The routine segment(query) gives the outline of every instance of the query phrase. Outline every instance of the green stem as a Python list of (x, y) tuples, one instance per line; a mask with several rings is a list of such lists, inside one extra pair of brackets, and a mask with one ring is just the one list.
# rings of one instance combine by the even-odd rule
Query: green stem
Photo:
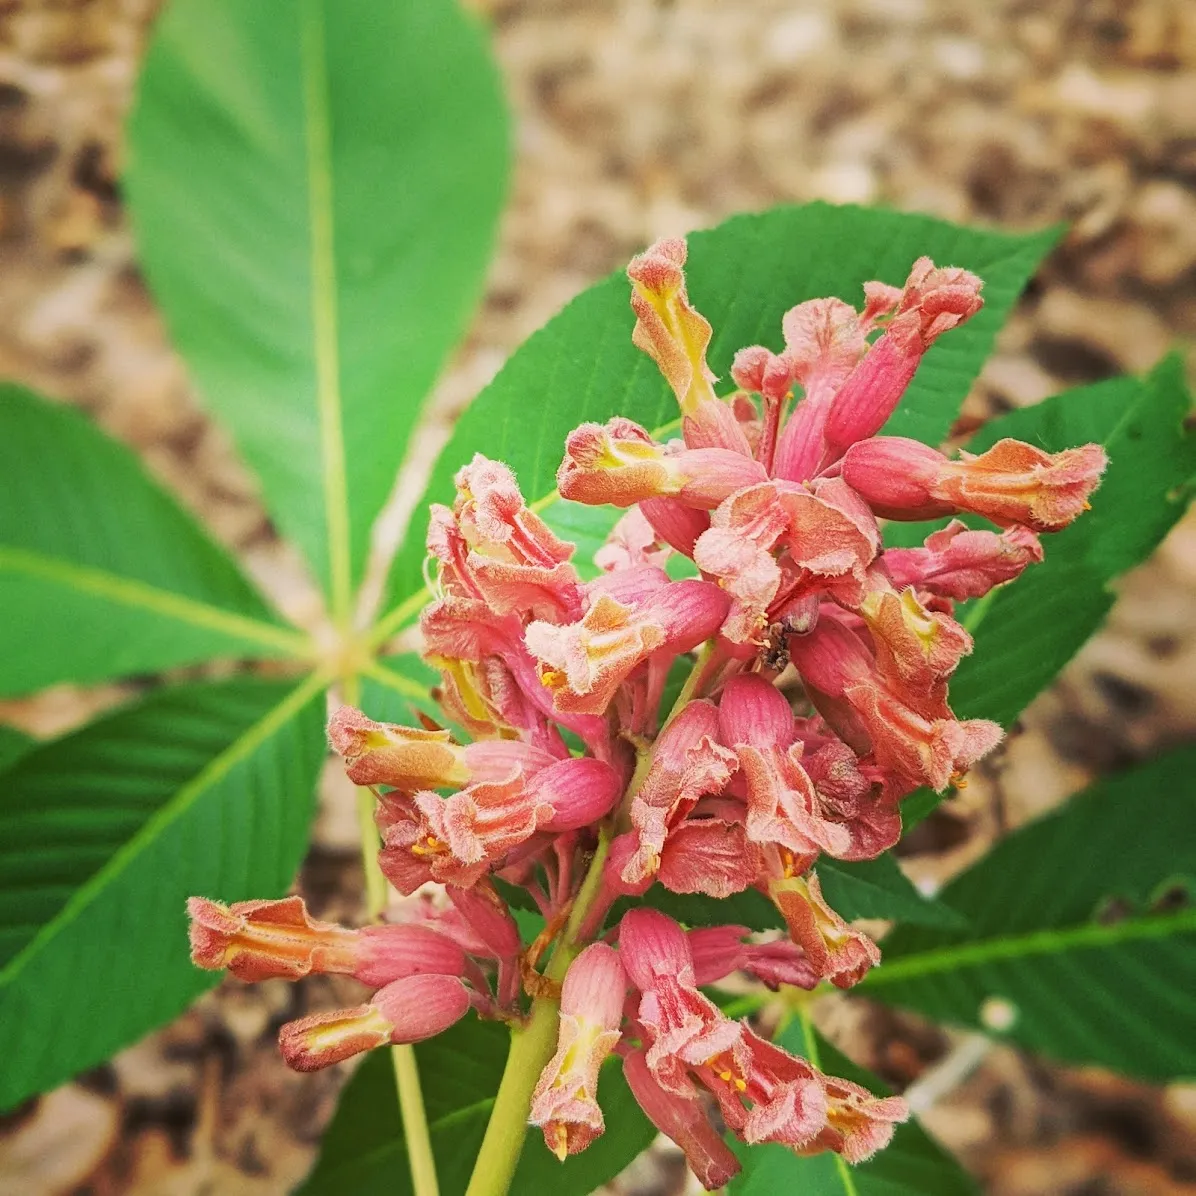
[[(396, 1045), (391, 1048), (403, 1133), (412, 1180), (413, 1196), (439, 1196), (439, 1187), (415, 1053), (412, 1045)], [(380, 919), (388, 904), (388, 886), (379, 864), (380, 839), (374, 819), (374, 794), (368, 789), (359, 786), (356, 791), (357, 812), (369, 919), (373, 922)], [(356, 706), (360, 701), (360, 676), (350, 670), (341, 678), (344, 700)]]
[(393, 1065), (399, 1099), (401, 1117), (412, 1179), (414, 1196), (439, 1196), (439, 1188), (414, 1046), (398, 1045), (391, 1048)]
[(527, 1119), (534, 1089), (543, 1068), (551, 1057), (556, 1046), (558, 1025), (558, 1002), (544, 996), (533, 1001), (530, 1018), (525, 1026), (512, 1030), (511, 1047), (482, 1145), (465, 1196), (504, 1196), (509, 1190), (522, 1150), (528, 1126)]
[[(559, 1000), (545, 996), (534, 999), (529, 1019), (523, 1027), (513, 1029), (511, 1046), (490, 1119), (465, 1196), (507, 1196), (526, 1138), (531, 1100), (538, 1078), (557, 1047)], [(600, 833), (597, 849), (575, 900), (568, 921), (544, 974), (549, 979), (560, 983), (578, 952), (576, 935), (600, 889), (602, 871), (609, 848), (611, 834), (604, 828)]]
[(715, 648), (714, 638), (704, 642), (698, 652), (695, 662), (661, 728), (660, 735), (684, 709), (700, 687)]

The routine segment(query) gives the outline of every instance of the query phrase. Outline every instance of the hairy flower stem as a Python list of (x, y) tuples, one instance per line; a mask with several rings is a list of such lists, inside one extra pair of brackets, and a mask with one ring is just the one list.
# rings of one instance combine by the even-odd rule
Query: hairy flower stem
[[(557, 1043), (559, 999), (543, 996), (534, 999), (527, 1024), (513, 1029), (511, 1047), (488, 1125), (465, 1196), (507, 1196), (526, 1138), (532, 1095), (542, 1070), (553, 1055)], [(610, 832), (603, 828), (592, 860), (565, 927), (544, 975), (560, 984), (581, 946), (578, 932), (600, 890), (601, 875), (610, 844)]]

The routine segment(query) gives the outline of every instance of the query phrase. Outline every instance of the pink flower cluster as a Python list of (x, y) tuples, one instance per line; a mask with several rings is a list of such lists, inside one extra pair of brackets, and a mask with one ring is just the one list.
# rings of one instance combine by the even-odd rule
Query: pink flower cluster
[[(899, 840), (901, 799), (923, 784), (942, 791), (1001, 739), (995, 723), (956, 719), (948, 703), (948, 679), (973, 642), (951, 612), (1043, 558), (1038, 534), (1062, 529), (1084, 510), (1106, 462), (1095, 444), (1053, 454), (1007, 439), (980, 455), (951, 458), (912, 440), (879, 435), (932, 343), (980, 310), (980, 279), (919, 259), (902, 288), (869, 282), (862, 313), (834, 298), (801, 303), (783, 316), (784, 352), (743, 348), (731, 368), (738, 391), (721, 399), (705, 357), (712, 330), (686, 296), (683, 241), (661, 241), (630, 264), (635, 344), (654, 358), (681, 406), (680, 440), (664, 442), (622, 416), (570, 433), (557, 481), (564, 499), (627, 508), (595, 560), (603, 573), (584, 582), (563, 542), (525, 501), (509, 468), (479, 455), (458, 473), (453, 507), (433, 506), (427, 546), (437, 565), (433, 599), (420, 617), (427, 658), (443, 676), (437, 696), (449, 720), (473, 736), (466, 744), (426, 718), (418, 728), (379, 723), (348, 706), (333, 714), (328, 734), (354, 782), (377, 793), (382, 873), (412, 901), (409, 921), (352, 931), (311, 920), (298, 899), (225, 905), (191, 901), (193, 959), (249, 979), (341, 971), (377, 989), (368, 1004), (284, 1026), (281, 1047), (293, 1067), (315, 1068), (385, 1042), (411, 1042), (442, 1031), (468, 1011), (518, 1022), (525, 996), (560, 1000), (558, 1048), (537, 1085), (529, 1116), (561, 1158), (585, 1148), (604, 1128), (597, 1092), (601, 1062), (614, 1052), (647, 1117), (680, 1145), (704, 1185), (720, 1187), (738, 1168), (711, 1115), (748, 1143), (780, 1142), (803, 1154), (830, 1149), (859, 1162), (887, 1143), (906, 1106), (820, 1072), (722, 1013), (700, 989), (738, 970), (774, 987), (851, 986), (881, 960), (878, 946), (826, 904), (815, 867), (818, 859), (871, 860)], [(617, 899), (642, 897), (654, 886), (717, 898), (756, 888), (774, 903), (789, 935), (769, 942), (736, 925), (689, 929), (643, 904), (607, 925)], [(884, 550), (878, 518), (919, 520), (962, 513), (984, 516), (1001, 530), (975, 530), (955, 519), (916, 548)], [(526, 949), (503, 894), (521, 888), (544, 916), (545, 932)], [(570, 963), (560, 990), (536, 964), (551, 940)], [(662, 711), (671, 671), (695, 651), (679, 697)], [(679, 581), (664, 568), (687, 557)]]

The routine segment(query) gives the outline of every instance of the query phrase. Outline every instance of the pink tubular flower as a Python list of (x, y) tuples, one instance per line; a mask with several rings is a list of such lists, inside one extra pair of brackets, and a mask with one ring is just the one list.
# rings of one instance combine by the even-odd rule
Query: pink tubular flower
[(424, 788), (458, 786), (471, 779), (464, 761), (464, 749), (452, 742), (450, 731), (407, 727), (376, 722), (351, 706), (342, 706), (333, 713), (328, 725), (328, 737), (333, 750), (344, 758), (349, 779), (359, 785), (385, 784), (411, 791)]
[(914, 692), (929, 692), (953, 673), (962, 657), (972, 652), (973, 640), (965, 629), (950, 616), (924, 607), (912, 587), (898, 593), (880, 573), (873, 573), (869, 588), (857, 608), (871, 633), (879, 671), (898, 685)]
[(590, 757), (560, 760), (528, 777), (515, 771), (504, 780), (476, 782), (445, 799), (427, 790), (409, 796), (396, 791), (383, 796), (378, 813), (379, 827), (383, 834), (382, 871), (401, 892), (409, 894), (429, 880), (469, 887), (539, 830), (567, 830), (590, 824), (607, 814), (619, 797), (620, 777), (610, 765)]
[(814, 785), (801, 763), (802, 745), (796, 742), (796, 726), (787, 700), (767, 681), (756, 675), (740, 675), (727, 682), (718, 712), (722, 740), (732, 746), (737, 754), (746, 794), (745, 832), (752, 841), (775, 844), (810, 862), (821, 852), (839, 856), (850, 849), (852, 836), (846, 827), (824, 817)]
[(762, 466), (745, 454), (725, 448), (685, 449), (658, 444), (638, 423), (617, 416), (604, 426), (593, 423), (581, 424), (566, 440), (566, 454), (557, 474), (558, 489), (563, 498), (588, 504), (626, 507), (650, 498), (675, 497), (688, 506), (711, 510), (732, 492), (767, 478)]
[(929, 258), (924, 257), (915, 262), (886, 330), (839, 388), (830, 405), (824, 430), (827, 453), (823, 466), (838, 458), (850, 445), (877, 434), (892, 413), (914, 375), (926, 350), (940, 335), (970, 318), (982, 307), (980, 278), (962, 269), (935, 267)]
[(842, 1155), (848, 1163), (857, 1164), (865, 1161), (890, 1143), (897, 1124), (907, 1120), (910, 1112), (908, 1104), (900, 1097), (879, 1098), (858, 1084), (837, 1077), (823, 1076), (823, 1085), (827, 1100), (828, 1125), (816, 1138), (816, 1148), (832, 1150)]
[(562, 625), (534, 621), (526, 630), (527, 649), (540, 661), (540, 677), (559, 711), (598, 714), (606, 710), (619, 686), (636, 667), (657, 653), (671, 657), (692, 649), (718, 631), (730, 602), (716, 586), (697, 580), (670, 582), (660, 570), (642, 569), (633, 589), (624, 590), (622, 600), (598, 581), (587, 586), (587, 608), (580, 622)]
[(615, 525), (602, 548), (595, 553), (595, 564), (604, 571), (609, 572), (649, 566), (662, 569), (671, 551), (637, 505), (626, 512)]
[(836, 618), (824, 617), (809, 635), (792, 637), (789, 642), (792, 657), (815, 703), (840, 736), (861, 751), (872, 751), (879, 766), (914, 784), (925, 783), (941, 791), (954, 776), (963, 773), (1002, 738), (999, 726), (986, 720), (957, 721), (946, 704), (944, 681), (923, 694), (896, 688), (878, 672), (876, 662), (859, 637)]
[(815, 1068), (760, 1039), (741, 1023), (728, 1019), (695, 988), (693, 963), (684, 930), (658, 911), (642, 908), (628, 911), (620, 926), (620, 952), (628, 975), (642, 994), (637, 1015), (650, 1040), (644, 1060), (659, 1086), (680, 1096), (691, 1094), (694, 1080), (714, 1094), (727, 1124), (748, 1143), (777, 1142), (798, 1149), (811, 1141), (826, 1126), (826, 1100)]
[(758, 846), (749, 840), (737, 810), (728, 809), (738, 803), (726, 801), (711, 804), (702, 817), (690, 818), (671, 830), (662, 850), (658, 878), (664, 887), (675, 893), (701, 893), (717, 898), (724, 898), (744, 890), (754, 883), (761, 871), (761, 855)]
[(814, 588), (837, 600), (849, 605), (858, 601), (864, 586), (867, 569), (880, 548), (880, 533), (874, 516), (862, 499), (839, 479), (827, 478), (812, 482), (809, 488), (787, 488), (780, 491), (779, 500), (788, 518), (786, 541), (791, 559), (802, 571), (802, 580), (806, 588)]
[(617, 952), (601, 942), (589, 945), (570, 966), (562, 988), (558, 1046), (555, 1055), (544, 1068), (533, 1095), (529, 1121), (542, 1129), (547, 1147), (561, 1159), (585, 1149), (604, 1129), (603, 1115), (596, 1096), (600, 1066), (619, 1042), (626, 978)]
[(769, 883), (769, 895), (785, 919), (793, 941), (802, 947), (810, 966), (816, 975), (840, 988), (848, 988), (859, 982), (869, 969), (880, 961), (880, 951), (868, 936), (850, 927), (824, 900), (816, 874), (812, 871), (804, 878), (795, 876), (775, 879)]
[(745, 972), (775, 991), (783, 984), (813, 991), (821, 978), (811, 965), (801, 947), (791, 941), (781, 940), (764, 943), (748, 941), (749, 930), (745, 927), (729, 925), (692, 929), (686, 933), (693, 960), (696, 984), (700, 986), (716, 983), (736, 971)]
[(824, 430), (832, 399), (868, 349), (865, 333), (871, 325), (846, 303), (834, 298), (808, 301), (791, 309), (782, 320), (787, 349), (783, 357), (793, 377), (804, 389), (804, 399), (786, 425), (778, 442), (774, 463), (775, 476), (802, 483), (818, 472), (825, 454)]
[(538, 516), (527, 507), (510, 468), (479, 455), (455, 477), (459, 495), (451, 510), (434, 504), (428, 532), (428, 549), (441, 563), (440, 585), (446, 594), (478, 600), (499, 614), (524, 611), (568, 616), (576, 611), (577, 572), (568, 561), (574, 546), (558, 539)]
[(707, 1115), (696, 1090), (680, 1095), (662, 1086), (656, 1079), (647, 1063), (644, 1050), (632, 1050), (623, 1057), (624, 1077), (637, 1102), (654, 1126), (678, 1145), (692, 1171), (705, 1188), (712, 1191), (723, 1187), (740, 1171), (741, 1165)]
[(734, 755), (718, 743), (718, 713), (713, 703), (706, 701), (690, 702), (660, 736), (648, 774), (630, 806), (630, 820), (635, 833), (636, 851), (622, 870), (622, 879), (631, 886), (652, 878), (660, 868), (661, 856), (670, 833), (684, 820), (703, 796), (719, 792), (726, 784), (736, 766)]
[(750, 456), (750, 447), (730, 407), (716, 397), (712, 385), (715, 377), (708, 367), (705, 354), (711, 338), (711, 326), (689, 303), (683, 271), (688, 252), (684, 240), (664, 238), (631, 261), (626, 274), (633, 284), (631, 305), (637, 319), (632, 338), (635, 345), (652, 357), (677, 397), (682, 412), (684, 441), (692, 448), (725, 448)]
[(379, 990), (368, 1003), (348, 1009), (308, 1016), (284, 1025), (279, 1034), (280, 1049), (288, 1066), (298, 1071), (314, 1071), (383, 1045), (413, 1043), (441, 1033), (463, 1017), (470, 1007), (469, 993), (458, 977), (441, 975), (417, 975), (395, 981)]
[(959, 520), (955, 520), (927, 537), (922, 548), (890, 549), (884, 553), (884, 562), (894, 586), (900, 589), (913, 586), (926, 593), (960, 601), (984, 596), (995, 586), (1015, 579), (1028, 565), (1043, 561), (1043, 550), (1038, 536), (1027, 528), (1017, 525), (998, 533), (987, 530), (972, 530)]
[(377, 986), (424, 972), (458, 976), (465, 972), (464, 952), (450, 939), (422, 926), (388, 925), (352, 930), (311, 918), (301, 897), (294, 896), (272, 901), (247, 901), (228, 905), (193, 896), (186, 904), (190, 922), (191, 959), (197, 966), (211, 970), (225, 969), (241, 980), (255, 982), (272, 978), (298, 979), (313, 973), (349, 974), (364, 983)]
[(769, 482), (743, 490), (729, 498), (713, 513), (709, 530), (701, 534), (692, 548), (693, 560), (704, 573), (715, 578), (730, 597), (730, 606), (721, 633), (734, 643), (749, 643), (757, 638), (766, 622), (767, 610), (776, 597), (782, 581), (782, 571), (772, 551), (789, 528), (789, 518), (780, 501), (776, 484)]
[(918, 442), (898, 437), (879, 437), (851, 447), (843, 461), (842, 476), (884, 518), (918, 520), (970, 510), (1002, 526), (1021, 525), (1043, 533), (1062, 530), (1088, 507), (1087, 499), (1098, 484), (1108, 459), (1102, 447), (1093, 444), (1052, 454), (1015, 440), (1003, 439), (979, 456), (962, 453), (957, 462)]

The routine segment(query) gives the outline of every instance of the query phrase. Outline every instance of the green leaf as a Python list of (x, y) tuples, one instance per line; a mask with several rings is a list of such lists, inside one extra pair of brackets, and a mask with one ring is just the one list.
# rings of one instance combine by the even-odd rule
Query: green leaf
[(445, 714), (431, 695), (432, 688), (439, 685), (441, 676), (414, 653), (405, 653), (371, 661), (361, 676), (360, 689), (360, 707), (371, 719), (407, 725), (417, 725), (417, 712), (423, 712), (444, 725)]
[(318, 772), (324, 756), (322, 678), (310, 678), (298, 687), (249, 679), (165, 689), (56, 741), (40, 744), (0, 778), (0, 1079), (0, 1108), (6, 1108), (94, 1064), (180, 1011), (217, 978), (191, 966), (183, 902), (194, 893), (228, 901), (281, 894), (290, 883), (306, 848)]
[(951, 685), (952, 704), (961, 717), (988, 717), (1008, 725), (1054, 677), (1100, 625), (1115, 599), (1112, 584), (1118, 576), (1145, 560), (1182, 515), (1196, 479), (1196, 436), (1183, 425), (1192, 408), (1178, 357), (1166, 358), (1146, 380), (1120, 379), (1076, 390), (992, 422), (968, 446), (978, 452), (1005, 436), (1020, 438), (1052, 451), (1090, 441), (1105, 444), (1111, 462), (1102, 484), (1091, 500), (1093, 508), (1062, 533), (1043, 537), (1046, 559), (970, 613), (969, 626), (975, 638), (975, 652), (962, 663)]
[(279, 626), (232, 560), (145, 471), (130, 450), (103, 434), (77, 411), (41, 400), (14, 386), (0, 387), (0, 471), (8, 496), (0, 508), (0, 695), (27, 693), (60, 681), (93, 682), (224, 656), (288, 656), (304, 651), (304, 638)]
[[(825, 896), (835, 910), (849, 920), (860, 918), (878, 918), (936, 927), (960, 927), (966, 923), (958, 912), (942, 902), (922, 896), (901, 870), (894, 858), (887, 853), (872, 861), (848, 862), (822, 858), (815, 867)], [(698, 894), (674, 894), (656, 884), (645, 896), (644, 903), (659, 909), (690, 926), (740, 924), (759, 931), (784, 927), (784, 920), (772, 902), (755, 890), (748, 890), (725, 899), (717, 899)]]
[[(442, 1196), (458, 1196), (465, 1191), (486, 1127), (506, 1059), (508, 1034), (501, 1025), (470, 1017), (443, 1034), (415, 1046)], [(412, 1192), (391, 1063), (384, 1051), (368, 1056), (343, 1092), (338, 1110), (324, 1138), (320, 1157), (298, 1196), (405, 1196)], [(624, 1082), (618, 1062), (608, 1062), (601, 1074), (599, 1093), (607, 1130), (589, 1149), (561, 1164), (545, 1147), (539, 1131), (531, 1128), (511, 1191), (515, 1193), (551, 1192), (555, 1196), (587, 1196), (627, 1166), (656, 1136)]]
[[(1021, 236), (964, 229), (928, 217), (816, 203), (732, 218), (714, 230), (692, 234), (687, 272), (690, 298), (715, 328), (709, 361), (715, 372), (726, 377), (736, 349), (756, 342), (780, 348), (780, 319), (788, 308), (806, 299), (835, 295), (858, 305), (867, 279), (902, 283), (915, 259), (922, 254), (974, 270), (985, 279), (986, 306), (977, 317), (933, 346), (887, 430), (937, 443), (944, 438), (1001, 325), (1034, 268), (1058, 237), (1057, 230)], [(515, 470), (527, 499), (551, 502), (566, 435), (578, 423), (623, 415), (655, 430), (678, 419), (677, 404), (651, 360), (632, 346), (628, 283), (620, 271), (580, 295), (518, 350), (458, 422), (417, 510), (421, 512), (393, 566), (389, 592), (393, 601), (420, 589), (427, 502), (452, 500), (452, 475), (477, 451), (506, 462)], [(573, 504), (553, 502), (545, 518), (580, 541), (578, 556), (586, 562), (618, 513), (610, 509), (579, 509)], [(404, 605), (383, 622), (390, 629), (412, 612)]]
[[(913, 1119), (898, 1127), (890, 1145), (867, 1162), (852, 1167), (831, 1152), (803, 1158), (778, 1145), (748, 1147), (734, 1143), (744, 1165), (742, 1173), (727, 1188), (731, 1196), (774, 1196), (792, 1191), (807, 1196), (978, 1196), (979, 1186), (957, 1161), (939, 1147)], [(859, 1083), (880, 1097), (891, 1094), (881, 1080), (854, 1064), (808, 1024), (796, 1018), (778, 1039), (779, 1044), (793, 1053), (807, 1057), (826, 1072)]]
[(36, 743), (34, 739), (11, 727), (0, 725), (0, 773), (9, 768), (34, 747)]
[[(1102, 781), (1058, 811), (1016, 831), (944, 889), (943, 898), (970, 919), (969, 933), (900, 927), (885, 943), (885, 964), (867, 977), (857, 990), (947, 1021), (985, 1028), (983, 1008), (1013, 1017), (1008, 1036), (1018, 1043), (1065, 1061), (1100, 1064), (1152, 1080), (1196, 1075), (1196, 913), (1190, 900), (1196, 881), (1196, 839), (1192, 834), (1192, 777), (1196, 768), (1196, 748), (1186, 748)], [(1187, 898), (1176, 913), (1150, 908), (1161, 895), (1178, 885)]]
[(389, 494), (422, 399), (459, 338), (481, 292), (507, 176), (507, 126), (499, 81), (479, 24), (451, 0), (340, 2), (330, 0), (172, 0), (154, 30), (129, 128), (129, 193), (142, 263), (168, 323), (210, 406), (225, 422), (261, 481), (265, 502), (283, 530), (297, 541), (332, 594), (334, 611), (347, 616), (352, 586), (363, 571), (372, 521)]

